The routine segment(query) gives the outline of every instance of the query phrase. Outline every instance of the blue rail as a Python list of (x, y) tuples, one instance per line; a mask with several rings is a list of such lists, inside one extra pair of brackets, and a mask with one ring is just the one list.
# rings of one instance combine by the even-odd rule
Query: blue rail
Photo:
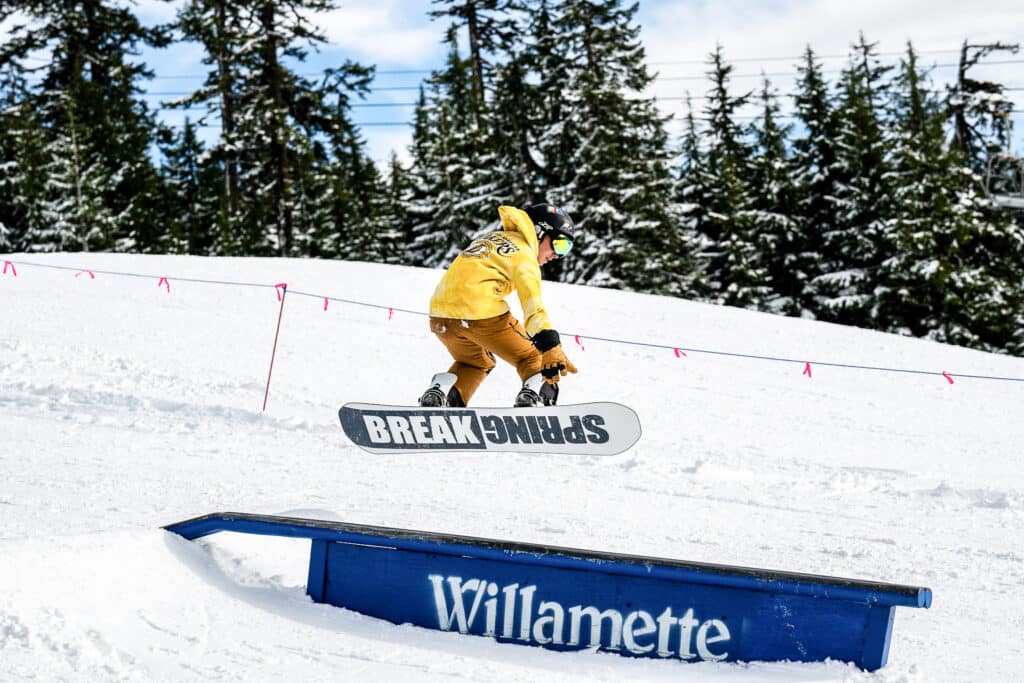
[(718, 661), (821, 661), (832, 659), (851, 662), (868, 670), (880, 669), (887, 661), (895, 607), (930, 607), (932, 591), (921, 587), (640, 556), (318, 520), (226, 512), (201, 516), (164, 527), (190, 540), (221, 531), (311, 539), (307, 592), (313, 599), (397, 623), (490, 637), (500, 641), (563, 650), (600, 649), (626, 656)]
[(593, 551), (401, 529), (297, 518), (225, 512), (208, 514), (163, 527), (190, 540), (222, 531), (387, 546), (395, 549), (503, 561), (513, 558), (518, 563), (588, 570), (599, 568), (606, 573), (651, 578), (813, 597), (851, 600), (873, 605), (929, 608), (932, 601), (932, 592), (928, 588), (817, 575)]

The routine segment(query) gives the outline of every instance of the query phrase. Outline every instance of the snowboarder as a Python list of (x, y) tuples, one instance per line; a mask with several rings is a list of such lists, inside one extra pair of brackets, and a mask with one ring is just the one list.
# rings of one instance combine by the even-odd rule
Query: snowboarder
[[(540, 267), (555, 259), (566, 256), (572, 250), (575, 225), (566, 211), (550, 204), (536, 204), (524, 210), (509, 206), (498, 207), (502, 229), (475, 239), (452, 263), (436, 288), (430, 303), (430, 328), (455, 359), (449, 371), (456, 377), (453, 385), (447, 373), (438, 373), (418, 402), (425, 407), (465, 407), (486, 376), (496, 365), (495, 356), (515, 366), (523, 383), (513, 405), (520, 407), (556, 404), (560, 377), (578, 370), (565, 356), (557, 331), (553, 329), (542, 300)], [(504, 299), (517, 290), (525, 319), (523, 325), (513, 317)]]

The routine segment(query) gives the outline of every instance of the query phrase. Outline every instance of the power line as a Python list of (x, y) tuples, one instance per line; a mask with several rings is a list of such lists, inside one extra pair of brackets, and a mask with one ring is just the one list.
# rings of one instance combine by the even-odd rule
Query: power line
[[(353, 103), (348, 106), (353, 109), (370, 108), (405, 108), (418, 106), (419, 102), (393, 102), (389, 103)], [(711, 99), (709, 95), (692, 95), (688, 96), (653, 96), (649, 98), (639, 98), (635, 101), (644, 101), (651, 99), (659, 102), (678, 101), (701, 101)], [(208, 109), (210, 107), (182, 107), (169, 106), (156, 108), (167, 110), (185, 110)], [(185, 93), (172, 93), (151, 92), (139, 94), (144, 97), (155, 97), (181, 94)], [(789, 98), (796, 97), (798, 93), (773, 93), (776, 98)], [(1005, 91), (1024, 91), (1024, 86), (1014, 88), (1004, 88)], [(942, 94), (944, 90), (924, 90), (925, 93)], [(756, 100), (750, 104), (753, 104), (760, 100)]]
[[(397, 121), (389, 121), (385, 122), (353, 122), (353, 125), (360, 128), (371, 127), (411, 127), (415, 124), (410, 121), (405, 122)], [(733, 116), (735, 121), (754, 121), (763, 117), (760, 115)], [(785, 114), (779, 113), (774, 117), (779, 120), (793, 120), (799, 117), (795, 114)], [(196, 125), (201, 128), (220, 128), (217, 124), (201, 123)], [(711, 121), (710, 117), (694, 116), (695, 120), (704, 122)], [(1024, 114), (1024, 109), (1014, 109), (1009, 113), (1016, 114)], [(683, 119), (676, 119), (674, 123), (683, 123)]]
[[(419, 102), (354, 102), (349, 105), (352, 109), (395, 108), (415, 107)], [(709, 99), (708, 95), (692, 95), (688, 96), (658, 96), (651, 98), (662, 102), (691, 100), (700, 101)], [(185, 96), (192, 95), (192, 92), (165, 91), (150, 91), (139, 94), (144, 97)], [(759, 74), (731, 74), (730, 78), (782, 76), (797, 76), (797, 72), (776, 72)], [(390, 87), (373, 88), (371, 92), (420, 90), (421, 86), (394, 86)], [(707, 75), (700, 76), (674, 77), (660, 77), (654, 80), (671, 81), (690, 81), (707, 80)], [(986, 64), (1022, 64), (1024, 60), (1004, 60), (999, 62), (989, 62)], [(1003, 92), (1019, 92), (1024, 91), (1024, 86), (1003, 87)], [(198, 108), (159, 107), (158, 110), (198, 110)], [(372, 125), (387, 125), (398, 126), (411, 124), (396, 122), (389, 123), (377, 123)], [(946, 91), (940, 89), (926, 89), (926, 92), (939, 94)], [(796, 93), (778, 93), (777, 97), (794, 97)], [(1020, 113), (1022, 110), (1012, 110), (1011, 113)], [(841, 73), (841, 71), (832, 71), (827, 73)], [(946, 66), (960, 66), (958, 65), (942, 65)]]
[(394, 70), (383, 70), (375, 71), (375, 74), (383, 75), (402, 74), (430, 73), (434, 70), (428, 69), (400, 69)]
[[(803, 54), (798, 56), (778, 56), (735, 58), (728, 59), (726, 63), (740, 63), (786, 61), (800, 61), (806, 58)], [(383, 69), (375, 71), (375, 75), (404, 75), (433, 73), (435, 69)], [(708, 65), (707, 59), (695, 59), (693, 60), (684, 60), (649, 62), (648, 66), (677, 65)], [(154, 79), (195, 79), (203, 76), (183, 74), (155, 76)], [(948, 50), (937, 50), (915, 51), (917, 55), (928, 54), (952, 54), (959, 53), (960, 49), (952, 49)], [(837, 54), (833, 55), (814, 55), (815, 59), (834, 59), (849, 58), (850, 54)], [(906, 52), (887, 52), (875, 54), (880, 57), (895, 57), (904, 56)], [(321, 72), (303, 72), (301, 76), (321, 76)]]
[[(413, 122), (353, 122), (353, 125), (360, 128), (371, 127), (410, 127), (414, 125)], [(219, 128), (222, 126), (211, 123), (196, 123), (195, 125), (199, 128)]]
[[(405, 108), (417, 106), (417, 102), (374, 103), (373, 103), (358, 102), (347, 105), (351, 108)], [(189, 95), (193, 93), (162, 92), (145, 92), (138, 95), (142, 97), (161, 97)], [(177, 109), (181, 110), (190, 109), (194, 107), (182, 107), (169, 106), (158, 108), (163, 109)], [(204, 110), (209, 107), (203, 107)]]
[[(799, 72), (763, 72), (756, 73), (729, 74), (729, 79), (740, 78), (776, 77), (799, 76)], [(685, 76), (659, 76), (654, 80), (671, 81), (694, 80), (707, 80), (708, 76), (705, 74), (701, 75)], [(980, 63), (973, 66), (986, 66), (1016, 64), (1024, 64), (1024, 59), (1020, 60), (1003, 60)], [(938, 68), (959, 68), (960, 64), (937, 64), (930, 67), (925, 67), (925, 69)], [(819, 73), (832, 75), (844, 73), (843, 70), (823, 70)]]
[[(799, 76), (799, 71), (780, 71), (778, 72), (730, 74), (730, 78), (742, 78), (766, 76), (782, 77), (787, 76)], [(155, 75), (151, 80), (195, 80), (206, 78), (209, 74), (176, 74), (172, 75)], [(995, 60), (982, 62), (972, 65), (972, 68), (1007, 65), (1024, 64), (1024, 59), (1014, 59), (1010, 60)], [(762, 58), (730, 59), (725, 63), (780, 61), (799, 58), (766, 57)], [(647, 66), (690, 64), (694, 65), (709, 66), (707, 60), (687, 60), (671, 62), (652, 62)], [(707, 75), (681, 76), (659, 76), (654, 80), (705, 80)], [(435, 70), (389, 70), (376, 72), (376, 74), (404, 74), (433, 73)], [(371, 89), (375, 91), (387, 90), (391, 91), (418, 90), (421, 86), (388, 86)], [(926, 70), (941, 68), (959, 68), (960, 63), (939, 63), (922, 67)], [(322, 72), (302, 72), (297, 75), (307, 77), (323, 76)], [(841, 69), (821, 70), (825, 74), (836, 74), (843, 73)], [(875, 56), (896, 56), (904, 53), (879, 53)], [(932, 51), (932, 53), (948, 53), (956, 51), (942, 50)], [(823, 58), (840, 57), (848, 57), (849, 55), (836, 55)]]
[[(665, 101), (708, 100), (712, 96), (704, 95), (694, 95), (690, 96), (653, 96), (650, 98), (660, 102)], [(793, 98), (797, 96), (797, 93), (776, 93), (772, 94), (777, 98)], [(923, 90), (922, 92), (937, 94), (941, 94), (945, 91), (939, 90)], [(755, 97), (750, 104), (754, 104), (760, 101), (760, 97)], [(1024, 90), (1024, 88), (1008, 88), (1005, 90)]]
[[(805, 59), (805, 54), (796, 56), (778, 56), (731, 58), (726, 61), (739, 63), (754, 62), (787, 61), (799, 61)], [(707, 59), (701, 59), (649, 62), (650, 66), (667, 65), (694, 64), (707, 64)], [(401, 70), (382, 70), (375, 72), (379, 74), (399, 74), (432, 73), (430, 69), (403, 69)], [(955, 54), (960, 52), (960, 48), (955, 49), (929, 50), (915, 50), (915, 54), (919, 55), (928, 54)], [(845, 54), (823, 55), (814, 54), (814, 58), (819, 60), (850, 58), (850, 53)], [(901, 57), (906, 55), (905, 51), (891, 52), (875, 53), (881, 57)]]
[[(805, 59), (806, 55), (800, 55), (795, 57), (785, 57), (781, 56), (763, 57), (731, 58), (726, 61), (730, 63), (735, 62), (757, 62), (780, 61), (799, 61)], [(707, 65), (707, 58), (699, 60), (687, 60), (673, 61), (651, 62), (650, 65), (700, 64)], [(915, 54), (954, 54), (959, 52), (959, 49), (951, 49), (947, 50), (915, 50)], [(814, 59), (834, 59), (849, 58), (850, 54), (825, 55), (814, 54)], [(887, 53), (875, 53), (879, 56), (905, 56), (907, 52), (889, 52)]]
[[(357, 102), (348, 105), (353, 108), (379, 108), (416, 106), (417, 102), (395, 102), (377, 103)], [(139, 94), (144, 97), (167, 96), (188, 96), (195, 93), (186, 91), (148, 91)], [(730, 78), (782, 76), (793, 76), (800, 75), (795, 72), (774, 72), (757, 74), (730, 74)], [(658, 77), (654, 81), (708, 80), (707, 74), (698, 76), (672, 77)], [(421, 86), (395, 86), (391, 87), (372, 88), (370, 92), (419, 90)], [(1024, 86), (1003, 87), (1004, 92), (1017, 92), (1024, 91)], [(667, 101), (688, 99), (687, 97), (666, 96), (655, 99)], [(992, 64), (1015, 64), (1024, 63), (1024, 60), (1008, 60), (1004, 62), (988, 62)], [(689, 99), (698, 100), (708, 99), (703, 95), (691, 95)], [(941, 89), (925, 89), (926, 92), (937, 93), (946, 92)], [(779, 93), (780, 97), (794, 97), (795, 93)], [(841, 73), (841, 71), (830, 71), (822, 73)], [(174, 78), (187, 78), (184, 76), (178, 76)], [(945, 66), (960, 66), (958, 65), (941, 65)]]
[[(417, 106), (417, 102), (356, 102), (348, 105), (352, 108), (404, 108)], [(806, 58), (802, 55), (797, 57), (771, 56), (728, 59), (728, 63), (796, 61)], [(793, 77), (801, 75), (795, 71), (730, 74), (730, 79), (769, 77)], [(653, 82), (705, 81), (709, 78), (706, 74), (689, 76), (656, 76)], [(193, 95), (192, 91), (151, 91), (138, 94), (143, 97), (181, 97)], [(372, 93), (385, 92), (419, 91), (424, 86), (420, 85), (410, 86), (384, 86), (370, 89)], [(431, 69), (384, 69), (375, 73), (384, 75), (434, 73)], [(206, 78), (208, 74), (199, 75), (174, 74), (154, 77), (150, 80), (195, 80)], [(708, 65), (707, 59), (652, 62), (650, 66), (665, 65)], [(1012, 59), (981, 62), (972, 67), (1024, 64), (1024, 59)], [(353, 124), (362, 127), (411, 126), (412, 122), (367, 122)], [(659, 101), (707, 100), (706, 95), (651, 97)], [(212, 111), (209, 107), (163, 107), (153, 107), (158, 111)], [(957, 54), (957, 50), (918, 50), (916, 54)], [(831, 59), (848, 58), (849, 54), (813, 55), (817, 59)], [(959, 63), (939, 63), (925, 69), (960, 67)], [(876, 53), (880, 57), (904, 56), (905, 52)], [(1006, 92), (1024, 91), (1024, 87), (1003, 87)], [(823, 74), (840, 74), (842, 70), (822, 70)], [(779, 114), (780, 119), (796, 118), (791, 114)], [(736, 117), (741, 120), (752, 120), (760, 117)], [(793, 97), (794, 93), (783, 93), (778, 97)], [(1014, 109), (1010, 113), (1015, 114), (1024, 113), (1024, 110)], [(310, 72), (306, 76), (319, 76), (323, 74)], [(942, 90), (929, 89), (928, 92), (941, 93)], [(214, 127), (205, 123), (204, 127)]]
[(415, 86), (391, 86), (376, 88), (372, 88), (372, 92), (385, 91), (417, 91), (421, 89), (420, 85)]

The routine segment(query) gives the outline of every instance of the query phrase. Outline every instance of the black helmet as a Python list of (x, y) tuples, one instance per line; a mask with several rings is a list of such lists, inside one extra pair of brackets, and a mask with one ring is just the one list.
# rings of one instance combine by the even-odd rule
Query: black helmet
[(543, 203), (530, 206), (525, 210), (536, 228), (538, 239), (542, 238), (545, 234), (552, 233), (553, 237), (559, 234), (565, 235), (572, 241), (575, 237), (575, 226), (573, 220), (564, 209), (550, 204)]

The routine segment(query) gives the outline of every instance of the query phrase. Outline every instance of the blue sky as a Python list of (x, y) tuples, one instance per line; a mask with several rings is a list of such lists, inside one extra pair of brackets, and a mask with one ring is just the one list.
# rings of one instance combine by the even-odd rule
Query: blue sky
[[(761, 72), (766, 72), (780, 93), (791, 92), (795, 59), (809, 43), (821, 57), (827, 71), (839, 71), (851, 44), (862, 30), (870, 41), (878, 41), (881, 53), (900, 53), (911, 39), (927, 64), (936, 64), (933, 77), (939, 86), (955, 78), (959, 47), (965, 39), (978, 43), (995, 41), (1024, 43), (1024, 13), (1018, 0), (977, 0), (967, 9), (961, 1), (939, 0), (773, 0), (769, 2), (746, 2), (739, 0), (640, 0), (638, 18), (651, 69), (660, 75), (651, 91), (667, 113), (681, 114), (687, 90), (698, 99), (706, 89), (703, 60), (718, 42), (735, 68), (735, 90), (758, 88)], [(338, 9), (317, 20), (330, 42), (300, 70), (311, 74), (349, 59), (378, 67), (373, 93), (354, 112), (354, 119), (362, 124), (371, 157), (382, 162), (393, 149), (404, 158), (410, 135), (409, 125), (397, 125), (410, 120), (418, 83), (442, 63), (444, 22), (429, 20), (430, 0), (340, 0)], [(195, 87), (205, 72), (198, 45), (180, 45), (143, 55), (158, 77), (147, 85), (153, 105)], [(1018, 109), (1024, 109), (1024, 50), (1017, 54), (999, 53), (973, 72), (1021, 89), (1012, 92)], [(137, 0), (138, 12), (146, 24), (171, 20), (183, 0)], [(1024, 150), (1024, 114), (1016, 114), (1015, 151)], [(179, 124), (185, 113), (166, 111), (161, 114), (166, 121)]]

